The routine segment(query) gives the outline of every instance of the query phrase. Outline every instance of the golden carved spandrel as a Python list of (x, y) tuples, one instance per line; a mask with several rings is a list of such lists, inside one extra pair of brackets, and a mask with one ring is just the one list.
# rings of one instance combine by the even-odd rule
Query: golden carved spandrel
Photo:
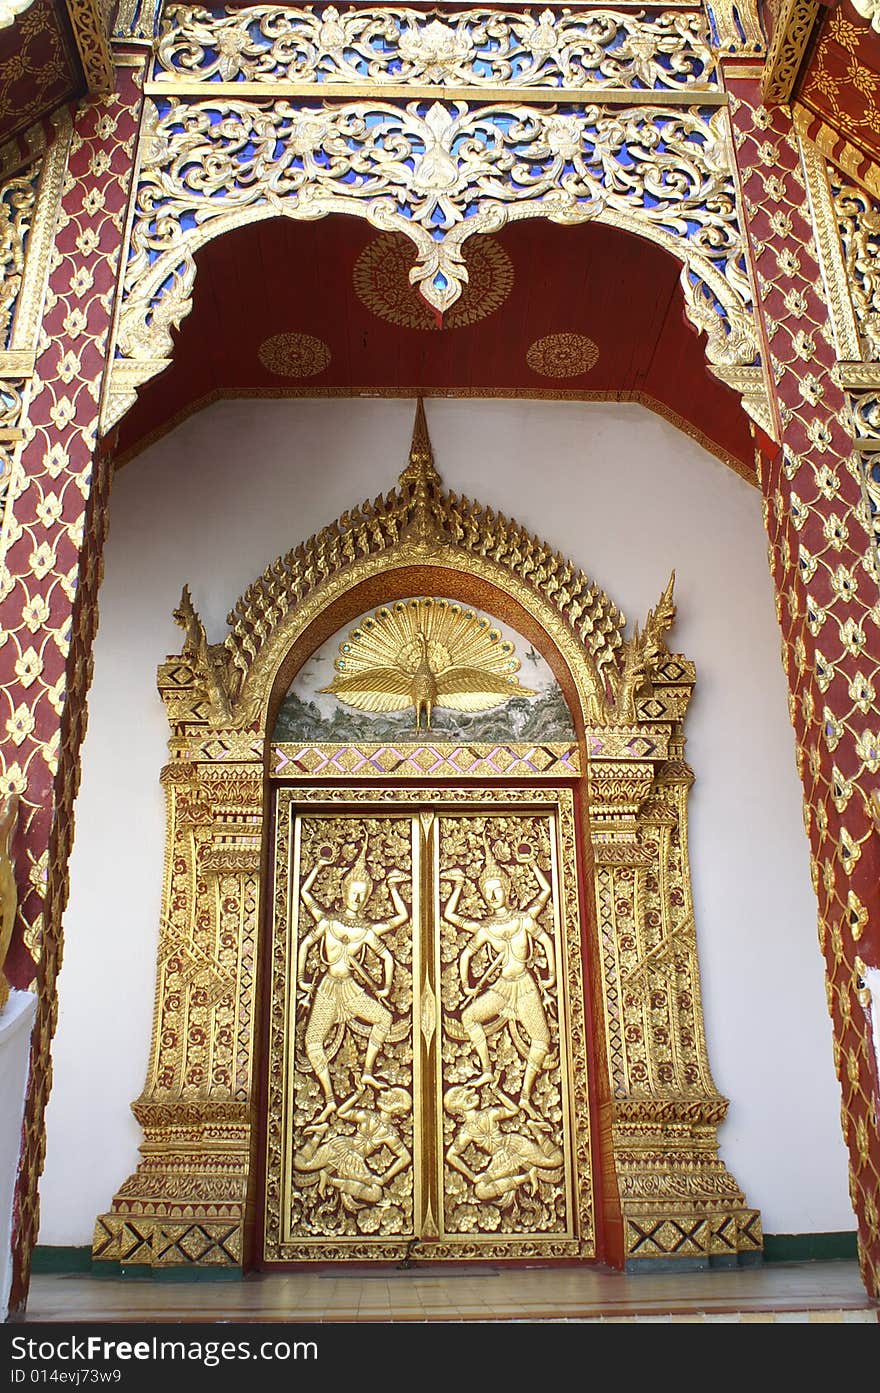
[(294, 1050), (289, 1067), (288, 1102), (286, 1240), (413, 1233), (413, 913), (402, 893), (412, 898), (412, 832), (410, 819), (298, 817), (294, 833), (294, 882), (291, 897), (291, 934), (296, 946), (289, 968), (295, 972), (296, 1004), (292, 1005)]
[(560, 952), (555, 893), (554, 825), (546, 815), (440, 817), (437, 836), (441, 954), (444, 1230), (448, 1234), (529, 1234), (571, 1232), (572, 1226), (566, 1156), (568, 1148), (568, 1090), (559, 1017), (561, 997), (556, 980)]
[[(285, 216), (310, 220), (338, 212), (367, 219), (384, 233), (401, 232), (416, 248), (410, 278), (430, 305), (443, 315), (456, 303), (467, 277), (463, 248), (470, 237), (496, 233), (507, 221), (536, 216), (578, 224), (595, 219), (649, 238), (683, 262), (680, 282), (688, 318), (706, 336), (709, 363), (724, 370), (754, 365), (758, 351), (751, 288), (745, 271), (730, 138), (721, 92), (703, 93), (701, 104), (678, 110), (653, 92), (643, 92), (646, 105), (604, 106), (590, 94), (564, 113), (511, 99), (470, 106), (464, 99), (393, 105), (376, 85), (364, 100), (313, 107), (281, 100), (268, 107), (234, 84), (188, 96), (179, 91), (146, 104), (141, 146), (143, 153), (114, 347), (119, 350), (112, 373), (113, 421), (118, 421), (135, 399), (137, 389), (167, 367), (175, 350), (171, 331), (190, 313), (199, 247), (227, 230), (283, 212)], [(511, 173), (525, 159), (532, 169), (524, 184)]]

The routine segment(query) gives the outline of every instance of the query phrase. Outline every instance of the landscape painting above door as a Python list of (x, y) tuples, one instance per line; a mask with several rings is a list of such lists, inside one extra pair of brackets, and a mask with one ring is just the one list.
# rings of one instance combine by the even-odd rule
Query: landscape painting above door
[(573, 722), (556, 677), (532, 644), (510, 627), (459, 602), (440, 597), (418, 597), (393, 602), (366, 613), (325, 642), (300, 669), (281, 706), (273, 734), (274, 742), (420, 742), (429, 732), (435, 741), (501, 742), (567, 742), (574, 738)]

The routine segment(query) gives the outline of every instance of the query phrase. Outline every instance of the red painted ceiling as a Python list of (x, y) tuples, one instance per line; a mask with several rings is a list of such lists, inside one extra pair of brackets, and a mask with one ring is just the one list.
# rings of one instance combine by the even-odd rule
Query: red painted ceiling
[[(493, 395), (644, 399), (734, 463), (739, 472), (753, 478), (750, 425), (737, 396), (708, 373), (702, 339), (684, 317), (679, 263), (652, 243), (599, 224), (563, 228), (537, 220), (510, 225), (486, 248), (478, 235), (465, 244), (473, 282), (439, 329), (405, 275), (415, 256), (407, 238), (381, 236), (361, 219), (334, 214), (318, 223), (299, 224), (281, 217), (220, 236), (199, 251), (193, 309), (178, 332), (173, 366), (140, 390), (139, 399), (119, 427), (118, 456), (124, 459), (204, 402), (225, 395)], [(591, 339), (599, 353), (590, 367), (585, 359), (576, 375), (543, 375), (564, 365), (544, 354), (526, 356), (534, 342), (556, 334)], [(286, 377), (271, 352), (266, 367), (259, 357), (264, 341), (278, 335), (304, 335), (321, 342), (296, 367), (310, 376)], [(391, 323), (376, 312), (378, 295), (389, 312), (408, 323)], [(489, 313), (472, 323), (462, 322), (481, 310)]]
[(75, 43), (63, 0), (36, 0), (6, 27), (0, 30), (0, 143), (18, 135), (66, 101), (84, 92), (85, 84)]
[[(833, 7), (822, 11), (800, 73), (796, 95), (799, 101), (850, 145), (855, 147), (875, 165), (880, 165), (880, 36), (847, 0), (840, 0)], [(833, 159), (836, 152), (828, 150)]]

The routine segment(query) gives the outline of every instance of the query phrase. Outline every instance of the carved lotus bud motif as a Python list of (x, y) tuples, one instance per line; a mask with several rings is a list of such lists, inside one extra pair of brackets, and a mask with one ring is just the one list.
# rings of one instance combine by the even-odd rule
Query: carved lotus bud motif
[(292, 124), (288, 138), (288, 147), (291, 152), (300, 156), (309, 155), (322, 146), (330, 133), (330, 127), (326, 118), (301, 113)]
[(532, 52), (542, 58), (551, 53), (559, 42), (554, 15), (549, 9), (542, 12), (536, 25), (526, 27), (520, 32), (524, 45), (530, 48)]
[(548, 146), (553, 153), (564, 159), (573, 159), (581, 152), (582, 131), (581, 122), (578, 118), (560, 116), (547, 121), (546, 134)]
[(472, 45), (467, 36), (438, 20), (434, 20), (421, 30), (410, 27), (401, 31), (399, 45), (401, 57), (424, 70), (424, 78), (439, 81), (452, 72), (470, 55)]
[(343, 47), (345, 39), (345, 31), (337, 9), (331, 6), (324, 11), (318, 35), (318, 47), (325, 52), (331, 53)]

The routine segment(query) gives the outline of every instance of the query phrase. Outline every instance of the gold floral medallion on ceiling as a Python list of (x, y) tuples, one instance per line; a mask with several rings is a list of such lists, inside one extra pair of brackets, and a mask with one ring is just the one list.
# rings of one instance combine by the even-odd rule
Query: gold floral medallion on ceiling
[(296, 378), (305, 378), (318, 375), (329, 366), (332, 355), (329, 346), (319, 338), (304, 333), (282, 333), (271, 336), (264, 340), (258, 351), (258, 358), (263, 367), (275, 375)]
[(466, 327), (491, 315), (507, 300), (514, 283), (513, 263), (498, 241), (488, 235), (473, 239), (468, 245), (465, 258), (468, 276), (460, 297), (443, 315), (442, 322), (411, 283), (411, 250), (403, 237), (386, 232), (374, 238), (357, 257), (353, 272), (353, 287), (359, 299), (372, 314), (400, 327), (427, 331)]
[(565, 378), (579, 376), (591, 370), (599, 359), (599, 348), (588, 336), (570, 332), (560, 332), (543, 337), (532, 344), (526, 354), (527, 365), (534, 372), (542, 376), (552, 378)]

